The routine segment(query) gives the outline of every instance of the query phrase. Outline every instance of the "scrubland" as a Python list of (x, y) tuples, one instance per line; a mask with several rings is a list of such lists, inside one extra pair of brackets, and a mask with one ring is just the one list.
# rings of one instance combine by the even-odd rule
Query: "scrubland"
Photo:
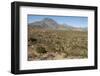
[(68, 59), (79, 59), (88, 58), (88, 40), (87, 42), (88, 38), (87, 37), (88, 35), (86, 31), (81, 31), (73, 30), (75, 31), (67, 30), (54, 30), (40, 29), (28, 28), (28, 46), (27, 44), (28, 48), (28, 61), (37, 60), (53, 60)]

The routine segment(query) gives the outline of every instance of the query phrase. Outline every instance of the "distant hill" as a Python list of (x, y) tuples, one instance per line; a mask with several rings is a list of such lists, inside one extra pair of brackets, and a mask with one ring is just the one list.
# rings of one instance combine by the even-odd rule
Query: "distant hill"
[(47, 29), (61, 30), (69, 30), (82, 31), (87, 31), (87, 27), (85, 28), (80, 28), (74, 27), (70, 25), (64, 24), (59, 24), (54, 20), (50, 18), (44, 18), (44, 19), (40, 21), (36, 21), (28, 24), (30, 27), (34, 28)]
[(59, 25), (57, 22), (52, 19), (48, 18), (46, 18), (40, 21), (37, 21), (29, 24), (29, 26), (31, 26), (35, 28), (41, 28), (52, 29), (56, 29)]

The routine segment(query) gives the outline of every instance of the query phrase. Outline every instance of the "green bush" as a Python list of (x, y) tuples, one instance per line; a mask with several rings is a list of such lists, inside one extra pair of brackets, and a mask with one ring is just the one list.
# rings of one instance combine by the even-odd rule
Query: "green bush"
[(47, 53), (46, 49), (44, 47), (40, 46), (36, 48), (36, 51), (41, 54), (46, 53)]

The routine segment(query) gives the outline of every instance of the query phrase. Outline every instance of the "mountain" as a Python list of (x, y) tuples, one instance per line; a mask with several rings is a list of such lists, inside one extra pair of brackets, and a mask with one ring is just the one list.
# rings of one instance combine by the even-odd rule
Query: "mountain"
[(62, 30), (68, 30), (81, 31), (87, 31), (87, 27), (83, 28), (74, 27), (70, 25), (64, 24), (59, 24), (54, 20), (50, 18), (44, 18), (44, 19), (40, 21), (37, 21), (27, 24), (33, 28), (47, 29), (51, 29)]
[(59, 25), (57, 22), (50, 18), (44, 18), (43, 20), (34, 22), (29, 24), (29, 26), (31, 26), (35, 28), (41, 28), (52, 29), (56, 29)]

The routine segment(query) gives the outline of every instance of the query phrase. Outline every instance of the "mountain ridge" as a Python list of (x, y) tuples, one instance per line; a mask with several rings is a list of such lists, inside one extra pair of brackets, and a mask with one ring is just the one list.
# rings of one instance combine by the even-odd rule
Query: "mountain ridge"
[(27, 24), (33, 28), (45, 29), (49, 29), (60, 30), (72, 30), (83, 31), (87, 31), (87, 27), (82, 28), (81, 26), (81, 28), (77, 27), (74, 27), (70, 25), (66, 24), (60, 24), (58, 23), (54, 20), (50, 18), (45, 18), (39, 21), (37, 21)]

